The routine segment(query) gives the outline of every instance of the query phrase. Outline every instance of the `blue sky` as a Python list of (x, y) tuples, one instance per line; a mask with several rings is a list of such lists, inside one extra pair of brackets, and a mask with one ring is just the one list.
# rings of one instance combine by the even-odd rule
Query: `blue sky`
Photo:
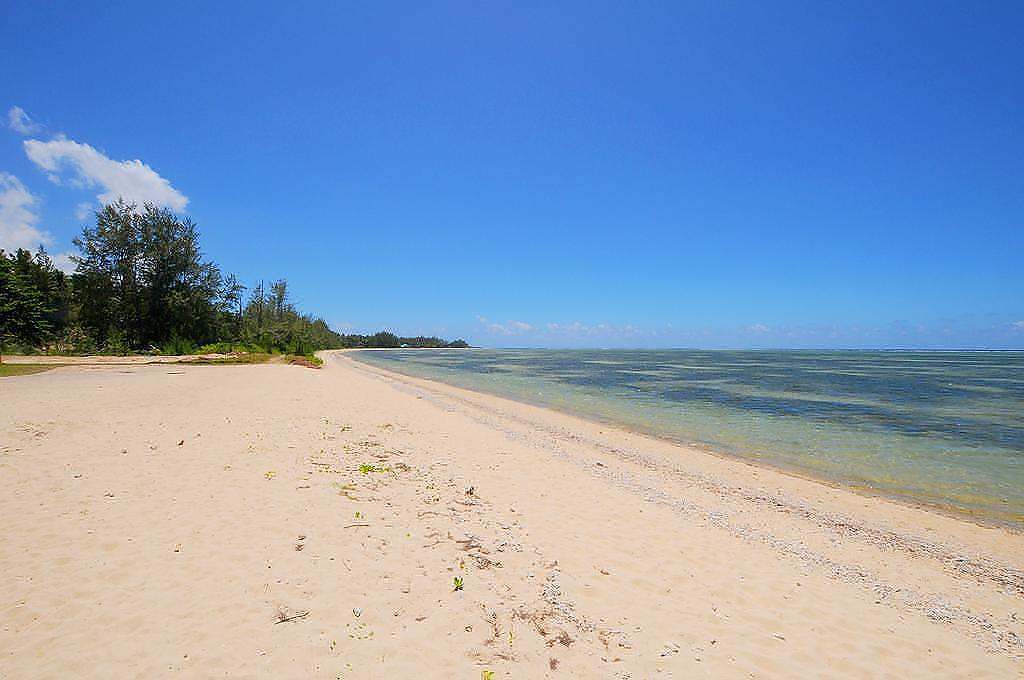
[(44, 238), (51, 253), (67, 253), (90, 207), (113, 195), (160, 202), (198, 221), (206, 254), (247, 283), (287, 276), (299, 304), (341, 329), (434, 333), (491, 346), (884, 347), (1024, 347), (1024, 6), (1020, 3), (487, 3), (331, 3), (288, 8), (277, 3), (166, 3), (144, 9), (130, 4), (5, 2), (0, 9), (0, 102), (6, 126), (0, 133), (0, 248)]

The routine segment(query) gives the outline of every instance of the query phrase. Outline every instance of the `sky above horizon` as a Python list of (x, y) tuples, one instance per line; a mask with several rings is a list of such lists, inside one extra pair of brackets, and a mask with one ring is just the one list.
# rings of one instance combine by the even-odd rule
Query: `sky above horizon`
[(205, 255), (247, 284), (287, 277), (297, 304), (345, 332), (380, 330), (463, 338), (482, 346), (601, 347), (819, 347), (1024, 348), (1024, 3), (592, 3), (327, 3), (284, 12), (280, 3), (174, 3), (151, 7), (84, 2), (58, 8), (33, 1), (0, 5), (0, 111), (0, 248), (45, 246), (66, 267), (73, 240), (99, 204), (117, 197), (156, 202), (198, 222)]

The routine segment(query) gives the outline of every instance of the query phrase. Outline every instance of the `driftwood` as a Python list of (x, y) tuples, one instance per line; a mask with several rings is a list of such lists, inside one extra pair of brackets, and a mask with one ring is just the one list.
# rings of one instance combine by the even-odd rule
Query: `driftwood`
[(275, 625), (286, 622), (306, 618), (311, 612), (307, 610), (290, 616), (281, 617), (279, 616), (277, 621), (275, 621)]

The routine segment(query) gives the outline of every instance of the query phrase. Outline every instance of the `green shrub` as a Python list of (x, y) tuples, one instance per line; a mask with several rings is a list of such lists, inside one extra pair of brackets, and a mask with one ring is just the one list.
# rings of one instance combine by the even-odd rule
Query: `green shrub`
[(124, 356), (128, 354), (130, 350), (124, 331), (118, 328), (112, 328), (108, 333), (105, 344), (102, 351), (106, 354), (113, 355)]
[(194, 354), (196, 349), (194, 344), (189, 340), (176, 335), (161, 347), (161, 353), (167, 355), (181, 355)]

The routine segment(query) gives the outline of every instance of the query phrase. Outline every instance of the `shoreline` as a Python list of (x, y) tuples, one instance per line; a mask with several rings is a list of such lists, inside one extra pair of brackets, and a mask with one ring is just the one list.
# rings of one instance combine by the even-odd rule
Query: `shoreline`
[(9, 520), (0, 549), (0, 568), (12, 576), (1, 586), (0, 675), (109, 677), (112, 671), (143, 678), (174, 669), (194, 678), (216, 675), (367, 678), (415, 673), (425, 677), (579, 677), (792, 677), (828, 671), (830, 677), (1013, 677), (1023, 671), (1024, 536), (987, 527), (527, 404), (380, 369), (337, 352), (326, 352), (323, 371), (299, 371), (283, 365), (213, 366), (183, 364), (63, 368), (0, 384), (7, 408), (0, 416), (0, 474), (10, 481), (0, 509)]
[[(1024, 534), (1002, 524), (981, 522), (953, 513), (937, 512), (934, 508), (844, 487), (768, 465), (696, 447), (554, 409), (429, 379), (400, 373), (345, 357), (369, 372), (401, 384), (411, 385), (478, 405), (482, 402), (498, 410), (524, 411), (559, 424), (551, 432), (563, 428), (571, 432), (596, 431), (629, 442), (632, 446), (657, 448), (661, 471), (684, 476), (687, 483), (724, 496), (732, 495), (776, 513), (797, 517), (848, 538), (855, 537), (886, 552), (895, 551), (913, 555), (928, 555), (961, 574), (974, 579), (988, 580), (1018, 597), (1024, 596)], [(807, 561), (828, 563), (836, 571), (859, 581), (865, 572), (860, 566), (835, 565), (831, 559), (814, 556)], [(1006, 638), (1017, 660), (1024, 659), (1024, 644), (1018, 630)], [(658, 466), (643, 454), (628, 456), (629, 462), (646, 467)], [(801, 551), (770, 537), (760, 537), (793, 556)], [(863, 583), (874, 592), (898, 592), (902, 589), (878, 583)], [(681, 469), (680, 453), (689, 459), (684, 462), (701, 470), (697, 474)], [(919, 608), (931, 618), (944, 618), (928, 604)], [(717, 510), (706, 513), (714, 525)], [(626, 448), (605, 448), (616, 454)], [(715, 466), (711, 475), (707, 474), (707, 465)], [(539, 429), (537, 421), (529, 421), (532, 428)], [(579, 442), (579, 433), (570, 437)], [(990, 622), (981, 627), (991, 630)]]
[[(531, 403), (502, 395), (451, 384), (443, 381), (404, 373), (346, 357), (364, 367), (396, 381), (406, 381), (440, 391), (451, 391), (471, 397), (482, 397), (506, 403), (512, 407), (520, 406), (541, 412), (556, 414), (586, 427), (595, 427), (605, 431), (617, 431), (626, 436), (648, 441), (652, 446), (667, 447), (683, 454), (698, 454), (721, 462), (728, 467), (748, 468), (753, 472), (792, 480), (821, 489), (872, 501), (876, 501), (960, 524), (1003, 533), (1020, 539), (1024, 547), (1024, 530), (1014, 525), (993, 521), (987, 522), (968, 514), (955, 511), (946, 512), (940, 507), (907, 498), (891, 497), (884, 493), (848, 485), (843, 482), (801, 473), (797, 470), (720, 451), (711, 445), (698, 442), (684, 442), (610, 421), (604, 421), (544, 404)], [(326, 350), (325, 355), (346, 353), (363, 350)]]
[[(839, 479), (816, 475), (798, 466), (755, 458), (723, 450), (712, 443), (686, 440), (587, 413), (574, 411), (557, 405), (522, 399), (473, 387), (462, 387), (437, 378), (427, 378), (366, 362), (360, 362), (384, 372), (486, 395), (541, 409), (546, 409), (604, 427), (615, 428), (640, 436), (647, 437), (686, 449), (691, 449), (728, 461), (744, 464), (760, 470), (767, 470), (869, 498), (880, 499), (914, 509), (937, 514), (951, 519), (965, 521), (982, 527), (1002, 529), (1012, 534), (1024, 536), (1024, 520), (986, 515), (981, 511), (929, 501), (906, 494), (874, 488), (866, 482), (859, 484), (853, 479)], [(329, 350), (324, 353), (350, 353), (364, 351), (396, 351), (388, 348), (366, 349), (362, 347), (342, 350)], [(933, 350), (939, 352), (947, 350)]]

